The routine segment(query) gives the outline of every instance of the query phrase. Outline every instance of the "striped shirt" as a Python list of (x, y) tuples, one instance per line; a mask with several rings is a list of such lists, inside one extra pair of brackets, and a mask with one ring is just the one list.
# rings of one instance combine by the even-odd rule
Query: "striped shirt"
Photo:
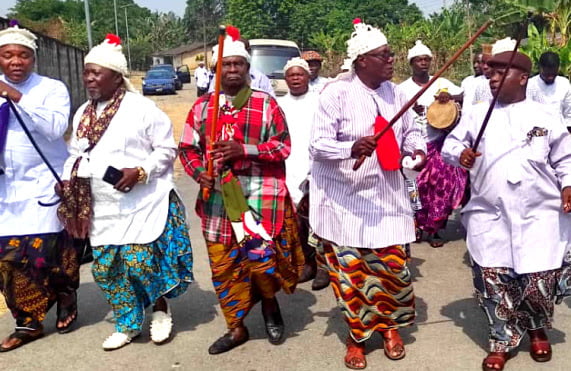
[[(352, 170), (355, 160), (351, 156), (351, 148), (357, 139), (374, 134), (374, 122), (378, 112), (389, 121), (406, 102), (405, 96), (391, 81), (384, 82), (378, 89), (373, 90), (364, 85), (356, 75), (352, 74), (346, 78), (331, 82), (321, 93), (312, 131), (309, 151), (313, 157), (310, 205), (310, 224), (317, 235), (339, 245), (363, 248), (378, 248), (411, 242), (415, 239), (413, 215), (403, 177), (399, 171), (382, 171), (375, 154), (365, 160), (362, 167), (356, 171)], [(414, 124), (411, 113), (407, 112), (393, 127), (399, 145), (403, 153), (410, 153), (418, 149), (426, 152), (426, 145), (419, 128)]]
[[(239, 179), (249, 207), (258, 215), (258, 220), (273, 238), (281, 231), (284, 218), (285, 202), (290, 202), (285, 182), (285, 160), (289, 155), (291, 146), (289, 133), (283, 113), (275, 99), (265, 92), (254, 90), (247, 102), (237, 114), (237, 120), (233, 127), (235, 133), (233, 139), (242, 142), (246, 158), (232, 163), (232, 172)], [(207, 94), (197, 100), (188, 115), (180, 145), (180, 158), (186, 172), (196, 180), (206, 167), (206, 161), (204, 157), (207, 136), (210, 131), (212, 116), (213, 94)], [(220, 189), (220, 180), (218, 176), (214, 189), (211, 193), (209, 200), (205, 202), (200, 195), (197, 199), (196, 210), (202, 221), (202, 228), (205, 239), (209, 242), (215, 242), (230, 246), (233, 237), (231, 224), (225, 212)], [(223, 94), (221, 98), (221, 106), (225, 100)]]

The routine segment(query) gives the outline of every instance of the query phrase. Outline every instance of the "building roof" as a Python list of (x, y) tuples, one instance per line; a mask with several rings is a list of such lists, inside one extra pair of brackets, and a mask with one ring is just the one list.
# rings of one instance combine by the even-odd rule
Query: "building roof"
[[(195, 42), (195, 43), (184, 45), (174, 48), (161, 51), (153, 54), (153, 56), (174, 56), (182, 54), (196, 51), (200, 51), (204, 48), (204, 44), (201, 42)], [(206, 44), (207, 48), (210, 49), (215, 45), (214, 41)]]

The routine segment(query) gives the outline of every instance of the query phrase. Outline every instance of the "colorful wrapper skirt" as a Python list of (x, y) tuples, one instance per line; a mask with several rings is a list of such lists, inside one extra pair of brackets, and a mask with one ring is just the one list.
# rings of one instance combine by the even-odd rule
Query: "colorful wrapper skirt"
[(38, 329), (52, 305), (57, 301), (58, 293), (68, 294), (76, 290), (79, 285), (79, 253), (65, 232), (19, 236), (0, 237), (0, 288), (5, 298), (7, 305), (16, 321), (16, 329)]
[(415, 299), (413, 291), (411, 274), (407, 265), (407, 256), (404, 246), (398, 245), (376, 249), (368, 249), (339, 246), (327, 240), (321, 240), (322, 253), (318, 252), (318, 256), (324, 256), (330, 275), (331, 282), (337, 302), (348, 324), (351, 335), (355, 341), (360, 342), (367, 340), (375, 331), (380, 331), (408, 326), (414, 324), (415, 314)]
[(173, 298), (183, 294), (193, 279), (192, 269), (193, 265), (192, 249), (188, 233), (184, 208), (174, 190), (170, 195), (169, 202), (169, 211), (165, 228), (163, 232), (157, 240), (148, 244), (106, 245), (93, 247), (93, 255), (94, 259), (92, 270), (94, 279), (103, 292), (114, 313), (116, 331), (123, 333), (130, 331), (140, 332), (144, 321), (144, 312), (146, 307), (154, 303), (162, 296)]
[(241, 254), (238, 243), (234, 243), (230, 246), (226, 246), (220, 243), (206, 241), (211, 269), (214, 288), (229, 329), (239, 327), (255, 303), (262, 298), (272, 298), (280, 288), (289, 294), (295, 290), (299, 276), (303, 270), (304, 258), (297, 231), (297, 221), (291, 204), (286, 202), (284, 225), (280, 234), (274, 240), (276, 253), (254, 262)]
[(565, 265), (560, 269), (518, 275), (512, 268), (492, 268), (482, 267), (472, 261), (475, 296), (488, 319), (489, 327), (489, 346), (491, 352), (505, 352), (517, 347), (527, 330), (532, 330), (542, 328), (551, 328), (555, 301), (560, 302), (563, 297), (571, 295), (571, 266)]
[(417, 226), (425, 232), (432, 234), (445, 227), (448, 218), (454, 209), (458, 208), (461, 204), (463, 200), (466, 188), (468, 176), (466, 170), (462, 168), (452, 166), (444, 162), (440, 153), (445, 137), (427, 144), (427, 162), (425, 167), (420, 173), (417, 178), (418, 190), (422, 209), (418, 210), (415, 215)]

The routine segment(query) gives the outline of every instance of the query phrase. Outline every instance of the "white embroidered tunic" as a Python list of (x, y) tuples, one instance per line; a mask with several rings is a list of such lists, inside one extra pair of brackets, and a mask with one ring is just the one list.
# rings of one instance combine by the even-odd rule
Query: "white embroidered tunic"
[[(514, 104), (496, 104), (478, 150), (483, 155), (476, 159), (475, 165), (470, 172), (471, 188), (471, 199), (462, 211), (462, 221), (467, 230), (467, 245), (473, 259), (482, 267), (508, 267), (520, 274), (543, 271), (560, 268), (571, 239), (571, 215), (562, 213), (561, 190), (567, 186), (571, 186), (571, 137), (557, 114), (546, 110), (544, 106), (528, 99)], [(447, 162), (459, 166), (459, 157), (464, 149), (473, 146), (489, 104), (478, 104), (472, 110), (448, 136), (443, 146), (442, 155)]]
[[(57, 198), (54, 192), (55, 179), (29, 140), (14, 114), (11, 110), (5, 149), (3, 156), (6, 167), (5, 174), (0, 175), (0, 236), (19, 236), (33, 234), (60, 232), (63, 228), (56, 215), (57, 205), (45, 207), (39, 205), (37, 201), (48, 202), (53, 201)], [(63, 165), (68, 154), (63, 136), (69, 124), (70, 102), (68, 90), (62, 82), (32, 73), (26, 81), (17, 84), (7, 81), (4, 75), (0, 75), (0, 80), (12, 86), (22, 93), (22, 99), (15, 105), (38, 145), (58, 174), (62, 173)], [(0, 105), (6, 101), (0, 96)]]
[[(167, 115), (163, 112), (150, 100), (138, 94), (127, 92), (110, 124), (98, 143), (88, 155), (87, 172), (90, 174), (93, 200), (93, 215), (90, 236), (92, 245), (97, 246), (110, 244), (119, 245), (136, 243), (141, 244), (153, 242), (160, 236), (164, 229), (167, 221), (170, 191), (174, 189), (173, 177), (173, 163), (176, 157), (176, 145), (173, 138), (172, 125)], [(115, 190), (112, 185), (102, 180), (104, 173), (109, 165), (119, 169), (126, 168), (143, 167), (148, 176), (146, 184), (138, 183), (127, 193)], [(65, 163), (64, 178), (69, 179), (72, 167), (77, 157), (82, 155), (82, 142), (75, 137), (79, 121), (88, 103), (86, 103), (77, 110), (73, 120), (73, 134), (69, 147), (71, 156)], [(107, 102), (103, 102), (98, 105), (99, 112)]]

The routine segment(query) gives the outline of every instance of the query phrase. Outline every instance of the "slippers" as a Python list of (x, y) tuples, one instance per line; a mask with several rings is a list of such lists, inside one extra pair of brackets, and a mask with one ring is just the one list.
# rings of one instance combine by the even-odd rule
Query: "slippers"
[(396, 329), (389, 330), (383, 331), (381, 333), (384, 340), (384, 352), (387, 358), (394, 360), (399, 360), (405, 357), (406, 353), (405, 350), (404, 343), (400, 335)]
[(15, 332), (9, 335), (7, 339), (15, 339), (20, 340), (12, 346), (8, 347), (4, 347), (0, 345), (0, 352), (7, 352), (13, 350), (33, 341), (43, 337), (44, 335), (43, 331), (39, 330), (40, 331), (38, 334), (33, 334), (33, 331), (25, 330), (16, 330)]
[(107, 338), (103, 343), (102, 346), (105, 351), (109, 351), (118, 349), (128, 344), (135, 338), (140, 335), (140, 332), (133, 332), (125, 333), (115, 332)]
[(507, 352), (490, 352), (483, 361), (482, 366), (483, 371), (503, 371), (505, 364), (510, 357), (510, 354)]
[(161, 344), (165, 342), (170, 338), (172, 330), (173, 323), (170, 308), (167, 303), (167, 311), (154, 311), (152, 314), (152, 318), (150, 326), (150, 336), (153, 343), (157, 344)]
[[(73, 331), (73, 326), (76, 321), (78, 316), (77, 299), (77, 294), (75, 290), (71, 293), (60, 293), (58, 294), (56, 329), (57, 329), (58, 333), (63, 334)], [(58, 327), (57, 324), (60, 322), (64, 322), (73, 316), (73, 318), (64, 326)], [(63, 302), (67, 301), (67, 305), (63, 305), (62, 300)]]
[(346, 342), (347, 348), (347, 352), (344, 359), (345, 366), (348, 368), (357, 370), (366, 369), (367, 365), (365, 354), (365, 346), (364, 342), (358, 343), (351, 338), (349, 335)]

